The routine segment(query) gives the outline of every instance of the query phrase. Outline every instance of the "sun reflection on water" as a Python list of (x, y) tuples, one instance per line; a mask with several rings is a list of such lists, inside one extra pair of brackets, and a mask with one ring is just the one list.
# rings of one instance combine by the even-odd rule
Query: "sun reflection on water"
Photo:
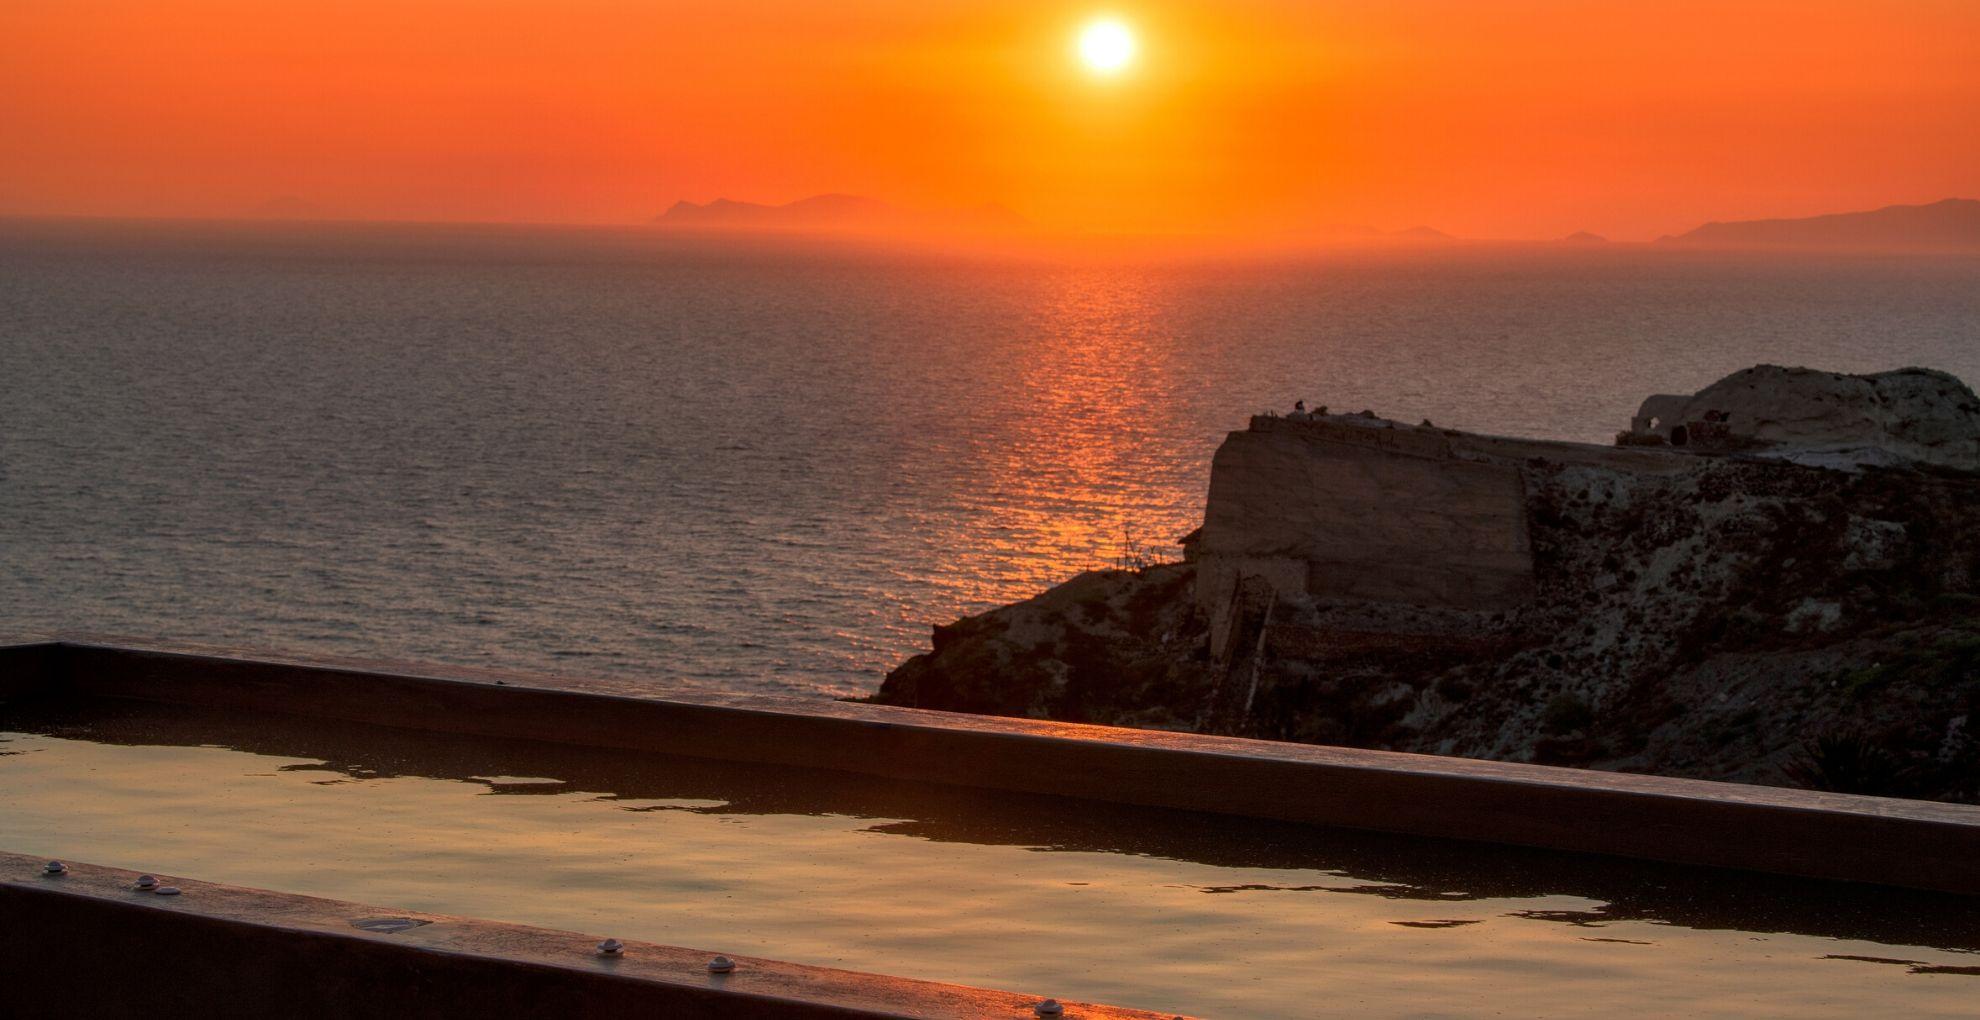
[(1002, 442), (986, 448), (960, 481), (971, 488), (955, 497), (967, 511), (948, 522), (940, 539), (958, 552), (944, 576), (946, 593), (959, 613), (1026, 596), (1085, 570), (1115, 565), (1129, 540), (1168, 555), (1200, 507), (1175, 496), (1196, 487), (1177, 477), (1171, 420), (1147, 411), (1167, 405), (1184, 380), (1177, 336), (1163, 327), (1163, 298), (1151, 277), (1126, 268), (1067, 268), (1040, 297), (1030, 324), (1006, 354), (1014, 359), (1013, 385), (997, 393), (999, 420), (1012, 423)]

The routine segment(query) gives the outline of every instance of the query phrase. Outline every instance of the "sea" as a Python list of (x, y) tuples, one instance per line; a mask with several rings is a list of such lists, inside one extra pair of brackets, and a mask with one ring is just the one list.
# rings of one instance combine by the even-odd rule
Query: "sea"
[(1646, 394), (1692, 390), (1758, 362), (1860, 372), (1924, 364), (1980, 381), (1980, 257), (1698, 252), (1643, 245), (1471, 245), (1266, 255), (1089, 252), (983, 254), (793, 238), (697, 239), (648, 229), (462, 225), (300, 225), (0, 220), (0, 633), (79, 634), (636, 679), (654, 686), (837, 697), (870, 694), (888, 670), (929, 645), (930, 626), (1029, 596), (1082, 571), (1177, 553), (1174, 542), (1200, 521), (1214, 448), (1253, 414), (1307, 404), (1492, 433), (1608, 443)]

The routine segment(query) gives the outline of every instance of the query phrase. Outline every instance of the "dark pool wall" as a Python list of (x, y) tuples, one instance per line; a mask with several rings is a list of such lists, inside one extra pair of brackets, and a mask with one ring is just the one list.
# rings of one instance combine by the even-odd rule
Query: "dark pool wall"
[[(708, 974), (706, 952), (629, 942), (620, 958), (600, 958), (590, 936), (497, 922), (419, 913), (397, 915), (364, 905), (159, 876), (184, 889), (182, 896), (162, 897), (132, 890), (136, 872), (77, 863), (62, 877), (43, 876), (40, 860), (0, 851), (0, 1014), (9, 1017), (281, 1018), (436, 1017), (481, 1020), (499, 1017), (664, 1017), (688, 1020), (818, 1020), (857, 1017), (1032, 1017), (1037, 997), (739, 957), (733, 974)], [(1158, 1015), (1086, 1003), (1067, 1003), (1067, 1014), (1093, 1020), (1151, 1020)], [(353, 922), (383, 917), (424, 923), (392, 934), (361, 930)]]
[(609, 977), (457, 953), (421, 953), (386, 944), (299, 930), (153, 910), (0, 886), (8, 932), (0, 935), (8, 966), (39, 977), (6, 981), (8, 1008), (23, 1017), (210, 1016), (320, 1018), (371, 1016), (636, 1016), (664, 1009), (667, 1016), (796, 1018), (853, 1016), (857, 1013), (812, 1004), (748, 1002), (696, 989), (655, 989)]
[(61, 683), (56, 673), (62, 647), (52, 643), (38, 644), (0, 645), (0, 700), (20, 698)]

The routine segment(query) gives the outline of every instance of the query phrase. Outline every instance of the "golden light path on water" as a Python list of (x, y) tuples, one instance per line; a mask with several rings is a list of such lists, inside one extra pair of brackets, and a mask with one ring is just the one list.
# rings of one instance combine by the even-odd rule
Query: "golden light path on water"
[(1059, 274), (1043, 292), (1017, 346), (1003, 353), (1016, 359), (1015, 385), (987, 396), (1004, 403), (995, 416), (1016, 424), (1012, 431), (981, 447), (954, 501), (968, 509), (945, 523), (937, 541), (955, 551), (954, 569), (944, 570), (943, 591), (958, 611), (1027, 597), (1083, 571), (1115, 565), (1132, 544), (1167, 558), (1201, 507), (1176, 504), (1177, 479), (1162, 464), (1173, 447), (1173, 419), (1149, 414), (1184, 384), (1177, 337), (1164, 329), (1158, 282), (1131, 270), (1094, 268)]
[(479, 916), (636, 940), (1219, 1017), (1358, 1016), (1969, 1016), (1980, 982), (1980, 939), (1956, 903), (1888, 890), (1859, 891), (1455, 844), (1432, 843), (855, 777), (351, 726), (321, 732), (305, 719), (202, 716), (156, 705), (38, 719), (0, 718), (0, 845), (12, 850), (396, 908)]
[(65, 631), (636, 679), (652, 685), (831, 697), (871, 694), (887, 671), (929, 646), (929, 630), (1118, 561), (1125, 536), (1165, 554), (1200, 521), (1213, 451), (1249, 415), (1307, 401), (1479, 431), (1606, 442), (1647, 392), (1687, 392), (1758, 360), (1863, 372), (1924, 363), (1980, 379), (1980, 293), (1971, 259), (1754, 261), (1646, 250), (1353, 252), (1269, 259), (947, 257), (850, 246), (693, 242), (645, 230), (389, 225), (245, 228), (10, 223), (0, 230), (0, 296), (22, 356), (0, 373), (0, 514), (13, 540), (0, 543), (0, 616), (18, 633)]

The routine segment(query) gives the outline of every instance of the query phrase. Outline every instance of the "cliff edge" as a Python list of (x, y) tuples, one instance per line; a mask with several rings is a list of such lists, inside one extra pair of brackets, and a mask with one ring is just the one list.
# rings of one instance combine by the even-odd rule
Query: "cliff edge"
[[(1599, 447), (1480, 436), (1356, 415), (1257, 419), (1219, 448), (1204, 528), (1188, 538), (1185, 563), (1084, 574), (1035, 598), (935, 629), (934, 647), (889, 674), (875, 700), (893, 704), (1896, 795), (1980, 801), (1980, 477), (1891, 451), (1841, 470), (1794, 458), (1795, 443)], [(1960, 420), (1972, 392), (1935, 372), (1897, 382), (1928, 407), (1879, 422), (1881, 431), (1937, 449), (1935, 419)]]

